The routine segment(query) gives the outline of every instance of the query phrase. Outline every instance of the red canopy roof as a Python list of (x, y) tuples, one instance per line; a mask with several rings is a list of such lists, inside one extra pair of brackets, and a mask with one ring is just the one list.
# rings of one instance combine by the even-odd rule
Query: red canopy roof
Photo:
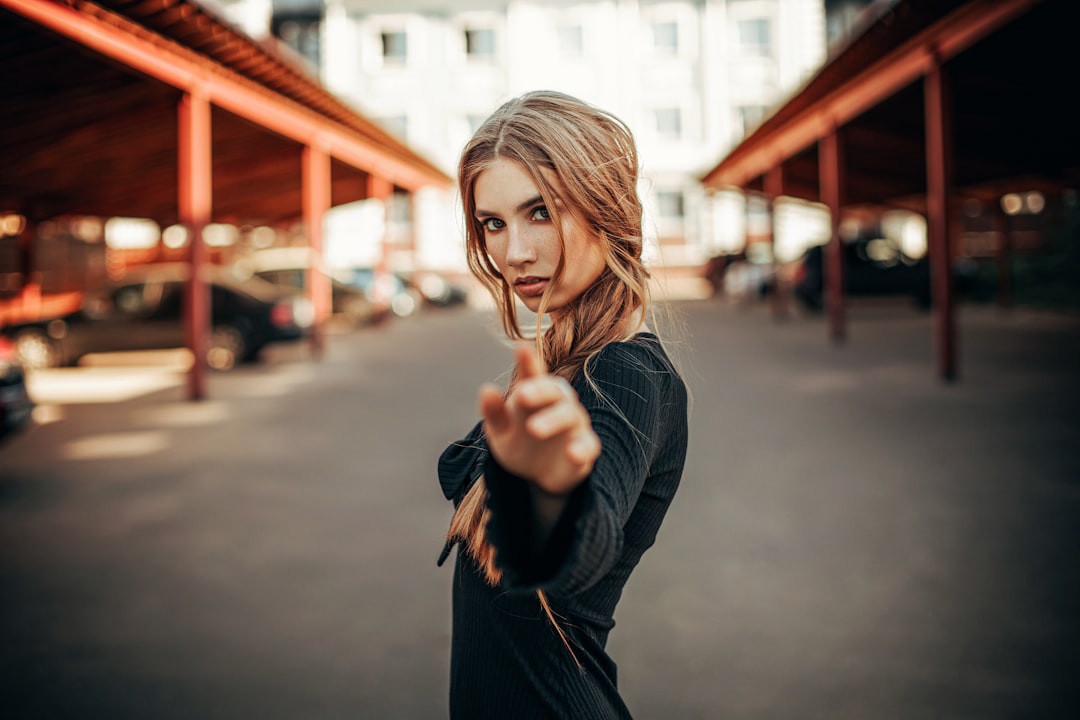
[(408, 191), (451, 182), (445, 172), (336, 98), (279, 48), (257, 42), (190, 0), (0, 0), (0, 69), (4, 76), (4, 112), (0, 114), (0, 156), (5, 160), (0, 180), (0, 209), (15, 210), (37, 220), (62, 214), (146, 216), (166, 225), (177, 220), (178, 103), (185, 92), (205, 94), (212, 106), (213, 220), (227, 222), (273, 222), (301, 216), (301, 156), (304, 145), (315, 145), (331, 157), (333, 205), (366, 197), (373, 178)]
[(1076, 143), (1070, 85), (1075, 69), (1076, 3), (1066, 0), (902, 0), (871, 5), (874, 12), (846, 44), (834, 50), (826, 64), (702, 178), (706, 186), (762, 190), (765, 173), (781, 165), (784, 195), (820, 201), (818, 141), (836, 127), (844, 144), (845, 172), (844, 205), (891, 204), (924, 211), (926, 186), (925, 113), (922, 79), (930, 66), (939, 60), (948, 75), (954, 128), (951, 146), (954, 159), (955, 187), (961, 194), (994, 196), (1011, 188), (1071, 184), (1080, 180), (1080, 143)]

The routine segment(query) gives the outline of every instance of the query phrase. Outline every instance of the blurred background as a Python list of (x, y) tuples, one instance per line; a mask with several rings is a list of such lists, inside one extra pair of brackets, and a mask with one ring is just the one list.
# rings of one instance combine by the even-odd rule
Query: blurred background
[[(505, 378), (509, 355), (489, 299), (468, 275), (454, 178), (459, 151), (482, 120), (507, 98), (541, 87), (572, 93), (625, 119), (640, 144), (645, 245), (663, 330), (695, 396), (686, 480), (658, 540), (629, 584), (610, 643), (627, 701), (638, 718), (1072, 718), (1080, 716), (1080, 577), (1073, 566), (1080, 541), (1080, 222), (1080, 155), (1070, 108), (1072, 3), (1065, 0), (740, 0), (557, 2), (302, 0), (0, 0), (0, 64), (6, 79), (0, 136), (0, 516), (0, 711), (6, 717), (445, 717), (448, 682), (450, 571), (434, 565), (451, 512), (434, 482), (437, 454), (473, 425), (478, 384)], [(840, 137), (840, 200), (829, 199), (827, 139)], [(946, 110), (935, 116), (927, 78), (946, 69)]]

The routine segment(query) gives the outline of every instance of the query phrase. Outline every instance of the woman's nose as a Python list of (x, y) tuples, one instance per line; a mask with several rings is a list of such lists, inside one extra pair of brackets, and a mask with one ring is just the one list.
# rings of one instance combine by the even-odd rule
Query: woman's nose
[(507, 228), (508, 234), (508, 241), (506, 262), (511, 266), (521, 267), (536, 260), (536, 253), (527, 230), (512, 224)]

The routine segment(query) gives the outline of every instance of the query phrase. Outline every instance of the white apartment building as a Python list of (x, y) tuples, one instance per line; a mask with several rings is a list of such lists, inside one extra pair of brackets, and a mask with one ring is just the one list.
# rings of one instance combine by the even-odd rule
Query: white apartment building
[[(366, 115), (380, 121), (453, 176), (461, 149), (479, 123), (503, 101), (526, 91), (543, 88), (567, 92), (613, 112), (628, 123), (637, 138), (642, 166), (641, 196), (646, 208), (646, 257), (656, 266), (697, 266), (717, 251), (742, 246), (746, 212), (740, 195), (706, 196), (697, 178), (714, 165), (743, 134), (820, 66), (826, 51), (824, 0), (617, 0), (536, 2), (529, 0), (222, 0), (217, 3), (231, 20), (256, 37), (272, 31), (308, 59), (330, 90)], [(416, 255), (398, 262), (446, 268), (463, 266), (461, 221), (454, 196), (434, 191), (419, 194), (411, 211), (398, 215), (360, 207), (336, 211), (327, 230), (327, 259), (357, 260), (376, 251), (354, 238), (406, 231), (394, 224), (411, 220)], [(385, 216), (391, 220), (386, 228), (375, 227)]]

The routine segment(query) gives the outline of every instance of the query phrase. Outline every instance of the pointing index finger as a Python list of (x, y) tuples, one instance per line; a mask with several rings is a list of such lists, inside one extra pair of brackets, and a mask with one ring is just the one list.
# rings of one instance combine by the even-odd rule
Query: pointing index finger
[(520, 343), (515, 348), (515, 359), (518, 370), (518, 379), (522, 380), (540, 377), (546, 374), (547, 370), (543, 363), (537, 356), (535, 349), (526, 343)]

